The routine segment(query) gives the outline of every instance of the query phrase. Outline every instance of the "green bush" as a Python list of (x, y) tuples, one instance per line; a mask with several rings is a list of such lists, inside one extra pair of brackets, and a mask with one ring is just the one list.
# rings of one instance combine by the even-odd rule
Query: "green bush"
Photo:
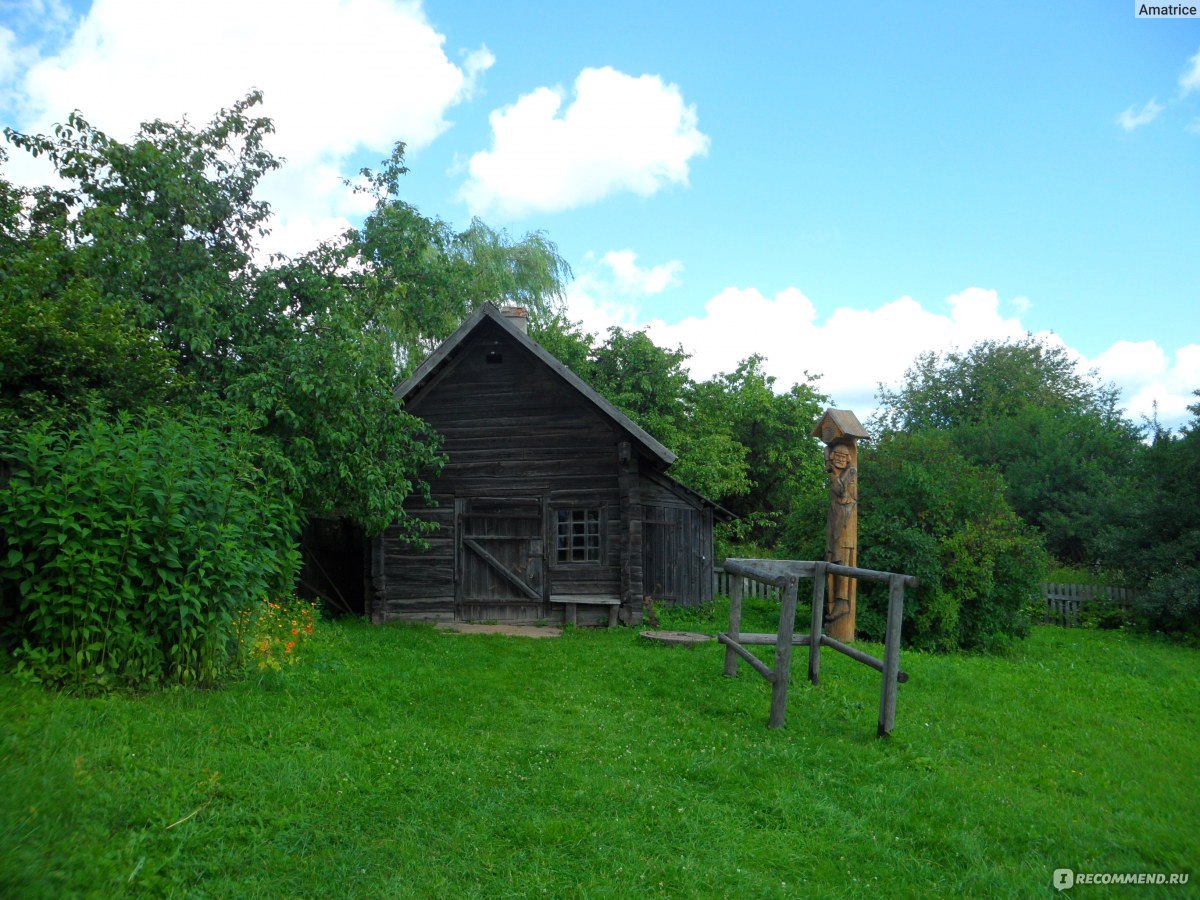
[(1200, 566), (1180, 565), (1151, 579), (1146, 589), (1138, 596), (1134, 611), (1138, 623), (1149, 630), (1159, 631), (1194, 640), (1200, 639)]
[[(996, 472), (974, 466), (955, 451), (948, 440), (935, 432), (910, 435), (890, 434), (876, 448), (863, 448), (860, 467), (859, 564), (867, 568), (911, 574), (921, 579), (919, 588), (906, 593), (903, 638), (910, 645), (935, 651), (961, 648), (1000, 649), (1013, 639), (1025, 636), (1041, 602), (1040, 586), (1047, 559), (1035, 532), (1018, 519), (1006, 501), (1003, 480)], [(861, 583), (856, 627), (865, 638), (882, 640), (886, 615), (887, 589)]]
[(216, 682), (236, 659), (235, 617), (246, 604), (290, 589), (299, 563), (293, 540), (298, 524), (292, 504), (253, 465), (254, 455), (246, 433), (200, 417), (177, 418), (156, 412), (140, 418), (94, 419), (69, 432), (41, 424), (4, 436), (11, 483), (0, 497), (0, 582), (4, 635), (21, 672), (46, 684), (94, 688)]

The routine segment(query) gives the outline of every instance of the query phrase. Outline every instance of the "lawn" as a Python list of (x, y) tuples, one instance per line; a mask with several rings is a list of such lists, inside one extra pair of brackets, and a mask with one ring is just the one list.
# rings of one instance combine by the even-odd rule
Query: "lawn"
[(798, 650), (786, 729), (766, 730), (770, 688), (745, 666), (737, 680), (720, 676), (723, 650), (715, 644), (693, 650), (650, 645), (628, 629), (570, 631), (558, 641), (444, 633), (422, 626), (373, 627), (353, 621), (322, 624), (300, 664), (212, 691), (180, 690), (145, 696), (91, 699), (54, 695), (0, 675), (0, 896), (135, 895), (439, 897), (816, 896), (1050, 895), (1052, 870), (1193, 873), (1188, 888), (1075, 888), (1072, 894), (1184, 896), (1200, 876), (1200, 651), (1122, 632), (1042, 628), (1008, 657), (904, 655), (895, 734), (877, 741), (878, 674), (835, 653), (823, 653), (821, 687), (808, 686)]

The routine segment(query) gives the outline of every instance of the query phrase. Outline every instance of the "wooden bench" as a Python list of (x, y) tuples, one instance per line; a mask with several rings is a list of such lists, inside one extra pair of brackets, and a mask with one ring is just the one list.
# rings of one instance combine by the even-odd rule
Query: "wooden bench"
[(608, 606), (608, 619), (607, 626), (611, 628), (617, 626), (618, 614), (618, 609), (621, 603), (620, 599), (615, 597), (599, 595), (553, 595), (548, 599), (551, 603), (564, 605), (564, 623), (573, 626), (577, 625), (577, 605)]

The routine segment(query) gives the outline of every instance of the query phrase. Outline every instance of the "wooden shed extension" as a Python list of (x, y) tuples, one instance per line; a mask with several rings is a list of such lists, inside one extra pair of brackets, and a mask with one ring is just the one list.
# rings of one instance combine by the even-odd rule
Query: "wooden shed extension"
[(391, 529), (372, 542), (368, 613), (377, 623), (398, 619), (531, 622), (565, 620), (574, 612), (580, 624), (606, 622), (614, 609), (621, 622), (639, 623), (647, 594), (668, 602), (697, 603), (712, 599), (713, 519), (729, 514), (665, 474), (675, 455), (608, 402), (525, 333), (522, 320), (485, 303), (396, 390), (408, 409), (443, 435), (448, 464), (430, 483), (435, 506), (412, 504), (408, 511), (437, 525), (424, 549), (412, 549)]

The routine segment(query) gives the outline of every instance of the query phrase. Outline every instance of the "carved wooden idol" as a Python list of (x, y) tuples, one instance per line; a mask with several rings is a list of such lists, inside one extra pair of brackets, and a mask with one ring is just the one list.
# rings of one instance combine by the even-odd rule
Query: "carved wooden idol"
[[(812, 433), (826, 444), (825, 457), (830, 495), (830, 503), (827, 518), (827, 532), (826, 561), (848, 566), (857, 566), (858, 441), (868, 435), (852, 411), (831, 409), (826, 411)], [(846, 576), (830, 574), (827, 579), (825, 613), (826, 633), (837, 640), (852, 641), (855, 635), (856, 594), (856, 580)]]

